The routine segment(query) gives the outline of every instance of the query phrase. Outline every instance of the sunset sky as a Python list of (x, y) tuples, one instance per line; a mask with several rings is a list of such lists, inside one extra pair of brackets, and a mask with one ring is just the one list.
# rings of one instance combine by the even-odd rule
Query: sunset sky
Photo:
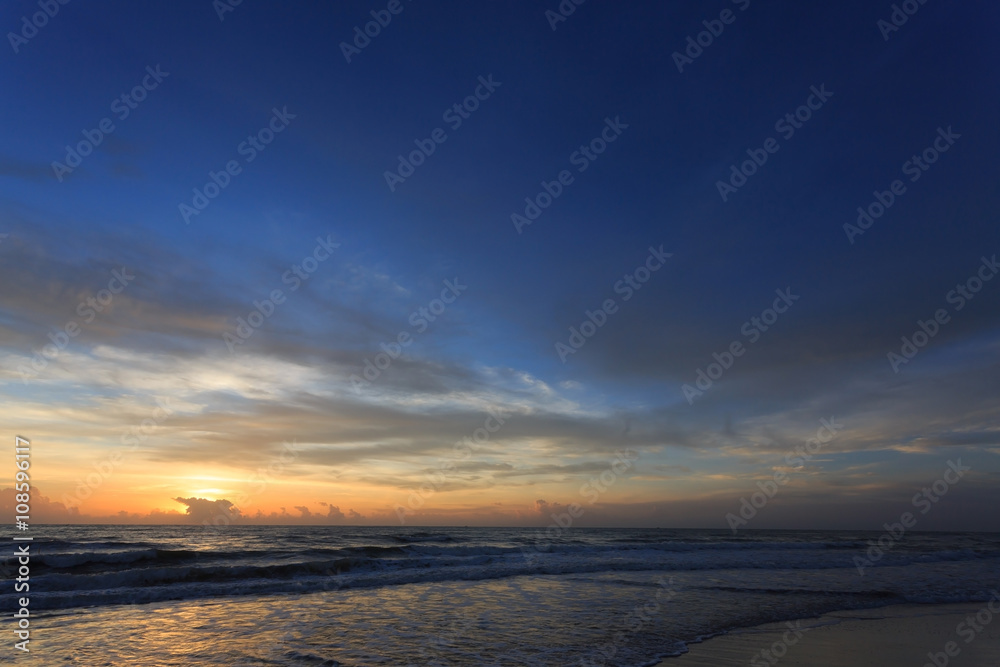
[[(575, 502), (585, 510), (577, 524), (726, 528), (726, 516), (781, 471), (789, 478), (747, 528), (878, 528), (912, 506), (911, 497), (940, 478), (951, 459), (971, 468), (919, 528), (996, 530), (1000, 466), (1000, 279), (992, 280), (1000, 248), (997, 73), (1000, 8), (988, 3), (930, 2), (885, 40), (876, 22), (891, 15), (890, 2), (804, 3), (781, 7), (765, 2), (585, 3), (553, 28), (546, 15), (558, 2), (431, 3), (407, 1), (363, 48), (343, 48), (386, 2), (243, 3), (220, 15), (209, 0), (162, 3), (68, 3), (35, 34), (0, 53), (4, 139), (0, 151), (0, 423), (12, 448), (15, 434), (31, 439), (36, 521), (200, 522), (234, 503), (244, 521), (372, 524), (545, 525)], [(679, 73), (674, 55), (726, 8), (734, 20)], [(898, 179), (906, 188), (862, 234), (844, 230)], [(905, 364), (889, 357), (942, 309), (935, 333)], [(38, 4), (12, 1), (0, 9), (2, 32), (16, 31)], [(765, 153), (767, 160), (722, 200), (733, 166)], [(809, 460), (789, 460), (826, 422), (839, 425)], [(811, 117), (791, 133), (775, 123), (811, 103)], [(695, 383), (718, 357), (730, 366), (707, 389)], [(94, 153), (76, 159), (68, 150), (99, 136)], [(431, 145), (412, 172), (399, 158)], [(979, 276), (981, 290), (966, 298), (953, 291)], [(905, 164), (937, 145), (934, 164)]]

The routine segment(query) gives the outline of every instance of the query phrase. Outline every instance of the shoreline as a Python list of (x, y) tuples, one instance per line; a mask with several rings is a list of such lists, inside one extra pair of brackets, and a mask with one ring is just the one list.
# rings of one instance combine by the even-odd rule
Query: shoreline
[(661, 659), (656, 667), (717, 667), (721, 665), (746, 665), (761, 667), (780, 664), (784, 667), (855, 667), (869, 665), (884, 667), (923, 667), (937, 662), (938, 667), (1000, 667), (1000, 593), (993, 591), (989, 601), (971, 603), (901, 604), (875, 608), (834, 611), (823, 615), (738, 629), (688, 644), (686, 653)]

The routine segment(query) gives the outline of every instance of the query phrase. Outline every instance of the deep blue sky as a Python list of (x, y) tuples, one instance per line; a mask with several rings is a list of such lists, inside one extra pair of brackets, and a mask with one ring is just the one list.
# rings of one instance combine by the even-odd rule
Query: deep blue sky
[[(2, 228), (4, 396), (12, 423), (73, 456), (50, 474), (53, 500), (117, 440), (123, 425), (139, 423), (162, 394), (185, 404), (135, 456), (180, 478), (195, 463), (227, 469), (203, 496), (230, 499), (239, 494), (243, 461), (266, 460), (285, 437), (310, 444), (298, 475), (303, 501), (353, 503), (374, 521), (389, 514), (493, 404), (519, 415), (426, 502), (426, 521), (533, 521), (535, 502), (572, 503), (579, 487), (628, 438), (645, 455), (629, 485), (618, 485), (598, 506), (604, 521), (712, 526), (828, 417), (842, 419), (846, 428), (785, 494), (802, 498), (773, 511), (771, 526), (874, 524), (915, 489), (934, 480), (949, 457), (975, 462), (975, 475), (950, 510), (956, 525), (990, 527), (958, 510), (997, 498), (998, 279), (957, 313), (945, 295), (998, 251), (998, 8), (986, 3), (928, 2), (886, 41), (876, 25), (893, 11), (888, 3), (615, 3), (587, 1), (553, 31), (545, 15), (557, 2), (402, 3), (403, 11), (348, 64), (339, 45), (386, 3), (243, 3), (220, 19), (209, 0), (164, 3), (70, 2), (28, 40), (0, 57), (4, 137), (0, 155)], [(280, 280), (328, 234), (341, 247), (234, 355), (221, 340)], [(136, 269), (136, 280), (47, 367), (25, 381), (19, 369), (121, 265)], [(366, 391), (354, 392), (348, 379), (401, 331), (414, 331), (407, 319), (456, 277), (469, 288)], [(681, 389), (734, 341), (749, 342), (739, 330), (787, 287), (801, 298), (692, 406)], [(123, 477), (95, 507), (162, 508), (203, 489)], [(895, 374), (886, 356), (940, 307), (953, 315), (927, 347)], [(564, 364), (554, 346), (608, 297), (621, 308)], [(908, 191), (852, 245), (842, 227), (899, 177)], [(517, 234), (510, 217), (566, 168), (575, 180), (533, 224)], [(411, 177), (390, 192), (383, 174), (440, 126), (449, 136)], [(177, 207), (234, 158), (243, 171), (187, 225)], [(723, 203), (715, 184), (772, 136), (781, 148)], [(60, 183), (51, 166), (107, 116), (116, 129)], [(736, 18), (681, 74), (671, 57), (725, 8)], [(962, 136), (916, 183), (901, 173), (902, 164), (934, 142), (940, 126)], [(662, 245), (673, 257), (625, 303), (612, 287)], [(834, 94), (790, 140), (775, 132), (775, 121), (805, 103), (814, 85)], [(570, 162), (571, 153), (600, 134), (608, 117), (629, 126), (582, 174)], [(246, 163), (237, 146), (268, 123), (275, 107), (296, 116), (253, 162)], [(111, 103), (157, 65), (169, 75), (122, 121)], [(501, 85), (454, 131), (441, 116), (490, 76)], [(36, 4), (12, 1), (0, 11), (3, 32), (16, 31)], [(514, 514), (491, 515), (494, 496)]]

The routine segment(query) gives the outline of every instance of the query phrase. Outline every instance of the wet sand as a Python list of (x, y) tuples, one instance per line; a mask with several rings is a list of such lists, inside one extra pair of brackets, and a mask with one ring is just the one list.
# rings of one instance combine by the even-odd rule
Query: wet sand
[(901, 605), (877, 609), (834, 612), (820, 617), (785, 623), (774, 623), (736, 631), (689, 646), (689, 653), (660, 662), (660, 667), (714, 667), (734, 665), (797, 667), (959, 667), (1000, 667), (1000, 595), (994, 595), (991, 611), (985, 603), (933, 605)]

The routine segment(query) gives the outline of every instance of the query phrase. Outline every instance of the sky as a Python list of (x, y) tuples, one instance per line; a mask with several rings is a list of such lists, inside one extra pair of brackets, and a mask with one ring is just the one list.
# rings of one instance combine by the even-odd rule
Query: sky
[(998, 7), (985, 3), (892, 3), (634, 2), (298, 2), (53, 3), (7, 2), (0, 11), (3, 142), (0, 146), (0, 409), (5, 439), (29, 438), (35, 520), (56, 523), (282, 523), (577, 526), (877, 529), (909, 510), (919, 516), (918, 530), (997, 530), (1000, 477), (1000, 339), (998, 103)]

